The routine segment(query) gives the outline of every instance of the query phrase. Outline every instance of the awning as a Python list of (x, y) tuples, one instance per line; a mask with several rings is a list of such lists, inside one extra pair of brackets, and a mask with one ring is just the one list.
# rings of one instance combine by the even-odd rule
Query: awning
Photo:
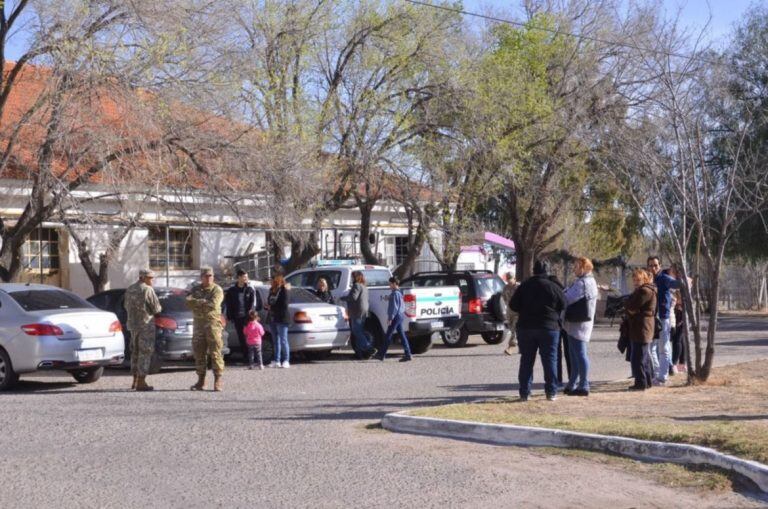
[(491, 232), (483, 232), (482, 236), (478, 236), (477, 241), (482, 243), (481, 245), (461, 246), (461, 252), (484, 252), (483, 247), (489, 245), (504, 250), (511, 251), (515, 251), (515, 245), (513, 241), (502, 236)]
[(502, 236), (491, 232), (484, 232), (484, 243), (503, 249), (511, 250), (515, 250), (515, 245), (513, 241)]

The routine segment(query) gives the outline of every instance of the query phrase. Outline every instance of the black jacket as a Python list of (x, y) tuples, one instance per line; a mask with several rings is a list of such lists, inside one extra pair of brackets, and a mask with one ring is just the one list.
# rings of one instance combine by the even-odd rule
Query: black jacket
[(330, 291), (327, 291), (323, 292), (318, 290), (314, 290), (313, 292), (319, 299), (328, 304), (335, 304), (335, 301)]
[(290, 323), (288, 310), (289, 298), (289, 290), (284, 287), (279, 287), (276, 293), (272, 293), (271, 289), (268, 297), (269, 311), (269, 321), (279, 323)]
[(543, 329), (556, 331), (560, 329), (560, 315), (567, 305), (562, 288), (545, 275), (536, 275), (523, 282), (515, 293), (510, 302), (511, 309), (519, 314), (517, 325), (518, 329)]
[(249, 311), (254, 310), (260, 310), (262, 306), (260, 297), (258, 296), (256, 291), (249, 285), (245, 285), (244, 289), (240, 289), (236, 284), (226, 290), (225, 299), (224, 298), (227, 319), (231, 321), (238, 318), (239, 299), (238, 295), (240, 291), (244, 291), (245, 317), (247, 317)]

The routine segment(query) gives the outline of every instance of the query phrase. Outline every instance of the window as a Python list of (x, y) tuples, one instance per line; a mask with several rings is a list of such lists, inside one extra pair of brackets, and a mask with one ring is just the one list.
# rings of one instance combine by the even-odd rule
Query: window
[(154, 270), (166, 270), (166, 259), (168, 263), (168, 269), (173, 270), (188, 270), (193, 268), (192, 249), (192, 230), (188, 229), (167, 229), (167, 235), (168, 242), (166, 243), (166, 227), (154, 227), (149, 229), (148, 245), (149, 249), (149, 260), (150, 268)]
[(31, 232), (22, 248), (22, 261), (24, 266), (29, 269), (48, 269), (57, 269), (60, 267), (59, 250), (59, 238), (57, 230), (50, 228), (37, 228)]
[(95, 307), (83, 299), (72, 293), (61, 290), (24, 290), (10, 293), (10, 296), (26, 311), (38, 311), (62, 309), (91, 309)]
[(408, 254), (408, 236), (399, 236), (395, 238), (395, 265), (399, 265), (403, 263)]
[(366, 286), (371, 287), (377, 287), (388, 286), (391, 275), (388, 270), (375, 269), (373, 270), (362, 270), (366, 282)]
[(484, 298), (489, 298), (496, 293), (501, 292), (504, 287), (504, 283), (498, 276), (492, 275), (486, 276), (479, 276), (477, 280), (477, 290), (479, 295)]

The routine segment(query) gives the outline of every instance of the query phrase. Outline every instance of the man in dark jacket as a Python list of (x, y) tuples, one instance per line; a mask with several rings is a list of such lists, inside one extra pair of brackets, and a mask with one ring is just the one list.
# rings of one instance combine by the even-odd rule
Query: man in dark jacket
[(231, 287), (226, 291), (225, 298), (226, 318), (234, 323), (234, 327), (237, 333), (240, 347), (244, 357), (248, 351), (244, 329), (248, 322), (248, 315), (251, 310), (258, 310), (262, 307), (257, 303), (257, 297), (256, 292), (248, 283), (248, 274), (243, 270), (238, 268), (236, 284)]
[(549, 278), (549, 265), (545, 262), (537, 261), (534, 266), (534, 275), (523, 283), (514, 295), (509, 305), (519, 316), (517, 325), (518, 333), (518, 343), (521, 356), (519, 371), (519, 392), (521, 400), (526, 401), (530, 396), (533, 379), (533, 371), (537, 350), (543, 365), (545, 377), (545, 391), (548, 400), (552, 401), (556, 399), (557, 385), (556, 375), (557, 365), (557, 351), (560, 333), (560, 316), (566, 305), (563, 289)]
[(660, 257), (652, 256), (647, 259), (648, 270), (652, 273), (657, 291), (657, 316), (660, 322), (661, 328), (658, 338), (654, 339), (651, 345), (651, 358), (654, 370), (654, 382), (659, 385), (666, 385), (672, 360), (670, 315), (672, 296), (672, 290), (680, 288), (681, 282), (673, 277), (666, 271), (662, 271)]

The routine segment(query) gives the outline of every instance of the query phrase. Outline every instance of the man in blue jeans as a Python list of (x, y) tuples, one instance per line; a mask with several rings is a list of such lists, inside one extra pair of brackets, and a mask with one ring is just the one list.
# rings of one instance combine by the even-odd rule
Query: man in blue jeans
[(651, 347), (651, 358), (654, 374), (654, 385), (666, 385), (672, 358), (671, 343), (671, 331), (670, 316), (672, 297), (672, 289), (680, 289), (681, 281), (673, 277), (666, 271), (662, 270), (659, 256), (652, 256), (647, 259), (647, 268), (653, 275), (658, 294), (657, 301), (657, 316), (661, 325), (661, 330), (658, 338), (653, 340)]
[(383, 362), (389, 346), (395, 333), (400, 335), (404, 353), (399, 362), (406, 362), (411, 361), (412, 357), (408, 340), (402, 325), (405, 317), (403, 297), (402, 293), (399, 288), (400, 280), (394, 276), (389, 279), (389, 284), (391, 291), (388, 304), (388, 327), (382, 348), (376, 356), (374, 357)]
[(510, 308), (518, 314), (518, 346), (521, 356), (518, 378), (520, 399), (527, 402), (531, 392), (536, 354), (538, 350), (543, 365), (545, 382), (545, 391), (548, 401), (556, 400), (557, 386), (556, 374), (557, 368), (557, 354), (560, 332), (560, 316), (566, 305), (566, 301), (562, 288), (549, 279), (549, 266), (547, 262), (537, 261), (534, 266), (533, 275), (520, 286), (510, 302)]

